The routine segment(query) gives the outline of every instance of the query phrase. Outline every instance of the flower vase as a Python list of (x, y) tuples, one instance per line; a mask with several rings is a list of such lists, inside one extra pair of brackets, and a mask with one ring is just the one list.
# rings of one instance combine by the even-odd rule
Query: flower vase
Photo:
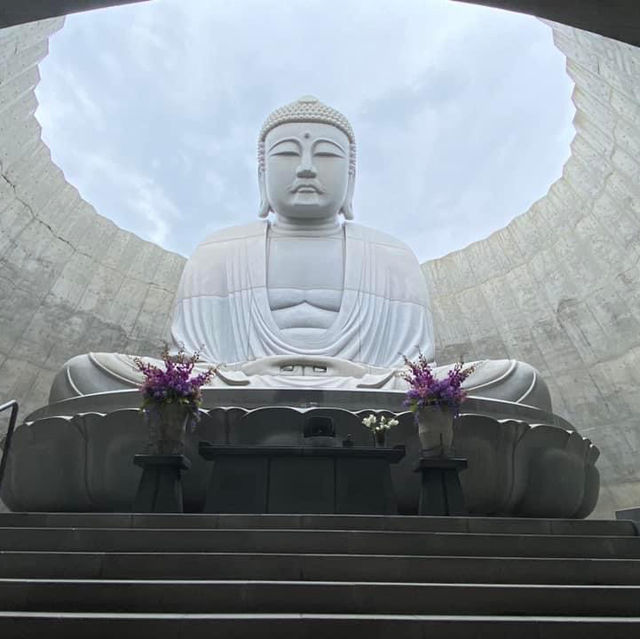
[(148, 454), (157, 455), (181, 455), (184, 451), (185, 433), (193, 417), (191, 410), (186, 404), (175, 403), (159, 403), (148, 407), (144, 410), (147, 423), (149, 439), (147, 450)]
[(384, 430), (377, 430), (373, 432), (374, 442), (376, 447), (386, 447), (387, 432)]
[(425, 457), (451, 457), (453, 454), (452, 442), (453, 436), (453, 415), (451, 409), (446, 406), (433, 405), (418, 409), (416, 415), (416, 419), (418, 426), (418, 433), (422, 449), (422, 455)]

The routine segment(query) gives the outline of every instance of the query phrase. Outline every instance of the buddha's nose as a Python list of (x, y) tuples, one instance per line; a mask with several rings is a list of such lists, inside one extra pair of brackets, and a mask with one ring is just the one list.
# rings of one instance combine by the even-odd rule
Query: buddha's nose
[(312, 161), (311, 154), (309, 153), (302, 153), (301, 161), (297, 169), (296, 174), (297, 178), (316, 178), (317, 173)]

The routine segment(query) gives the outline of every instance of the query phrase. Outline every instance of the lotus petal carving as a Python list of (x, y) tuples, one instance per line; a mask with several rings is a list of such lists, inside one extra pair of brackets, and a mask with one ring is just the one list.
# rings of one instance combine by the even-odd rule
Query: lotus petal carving
[[(457, 454), (468, 458), (468, 468), (460, 475), (467, 507), (472, 514), (539, 517), (585, 517), (594, 509), (599, 492), (599, 476), (595, 464), (600, 452), (591, 442), (578, 434), (559, 427), (510, 419), (497, 419), (482, 415), (464, 414), (454, 423), (454, 444)], [(68, 417), (47, 417), (20, 426), (15, 432), (2, 489), (2, 498), (11, 509), (26, 511), (128, 511), (133, 501), (142, 470), (132, 463), (133, 454), (143, 450), (146, 440), (145, 422), (137, 409), (125, 408), (107, 414), (86, 413)], [(303, 424), (309, 415), (324, 415), (333, 417), (337, 437), (342, 441), (348, 434), (356, 445), (372, 445), (371, 433), (361, 422), (363, 417), (373, 412), (397, 417), (399, 424), (388, 433), (388, 446), (403, 444), (408, 452), (400, 463), (392, 466), (392, 476), (401, 514), (416, 514), (420, 479), (414, 471), (420, 454), (420, 446), (413, 414), (407, 412), (396, 414), (385, 411), (353, 411), (331, 408), (300, 409), (281, 407), (268, 407), (252, 410), (241, 408), (219, 408), (201, 411), (202, 417), (195, 431), (188, 435), (185, 452), (192, 462), (192, 469), (184, 475), (183, 485), (186, 509), (197, 512), (202, 506), (211, 466), (197, 454), (197, 446), (200, 439), (217, 443), (298, 445), (303, 443)]]

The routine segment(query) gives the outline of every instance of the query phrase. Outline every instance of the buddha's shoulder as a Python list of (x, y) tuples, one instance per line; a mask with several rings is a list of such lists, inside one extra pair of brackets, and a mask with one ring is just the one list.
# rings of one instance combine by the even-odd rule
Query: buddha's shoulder
[(199, 244), (197, 248), (213, 246), (217, 244), (231, 243), (257, 237), (264, 237), (268, 223), (267, 221), (262, 220), (254, 222), (226, 228), (218, 230), (206, 237), (204, 241)]
[(367, 242), (368, 243), (378, 245), (382, 248), (387, 247), (394, 250), (399, 250), (413, 255), (413, 252), (407, 244), (395, 237), (385, 232), (362, 225), (351, 222), (345, 222), (349, 237)]

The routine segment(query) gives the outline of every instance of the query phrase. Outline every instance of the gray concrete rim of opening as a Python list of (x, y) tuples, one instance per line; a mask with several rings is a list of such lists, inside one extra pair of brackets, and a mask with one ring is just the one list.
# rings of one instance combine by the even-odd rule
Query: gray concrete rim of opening
[(58, 17), (73, 13), (137, 2), (143, 2), (149, 0), (3, 0), (0, 4), (0, 28), (8, 27), (54, 17)]
[(635, 46), (640, 46), (640, 2), (636, 0), (564, 0), (560, 2), (556, 0), (455, 0), (455, 1), (481, 5), (521, 13), (525, 13), (541, 18), (550, 20), (626, 42)]
[[(640, 46), (640, 3), (636, 0), (564, 0), (560, 3), (556, 0), (453, 0), (460, 2), (472, 3), (532, 15), (596, 33), (637, 46)], [(6, 27), (82, 11), (149, 0), (28, 0), (4, 0), (0, 9), (0, 28)]]

